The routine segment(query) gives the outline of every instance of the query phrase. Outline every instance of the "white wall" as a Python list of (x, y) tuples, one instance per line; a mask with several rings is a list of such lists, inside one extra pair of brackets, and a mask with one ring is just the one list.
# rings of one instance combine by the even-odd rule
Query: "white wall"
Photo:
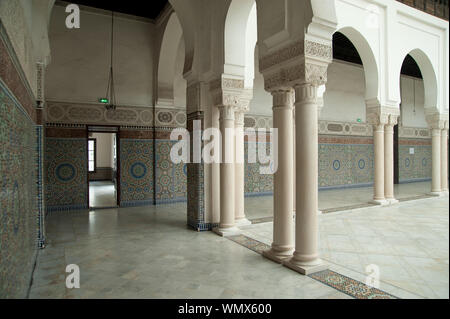
[(356, 122), (358, 118), (365, 122), (366, 118), (365, 89), (365, 82), (364, 71), (362, 66), (334, 60), (328, 67), (328, 80), (326, 86), (326, 91), (323, 96), (324, 104), (320, 117), (321, 120)]
[(97, 167), (113, 167), (112, 162), (113, 164), (113, 157), (112, 136), (115, 134), (109, 133), (93, 133), (91, 138), (96, 138), (96, 145), (97, 151), (96, 153)]
[[(67, 29), (64, 24), (67, 14), (64, 7), (55, 6), (52, 13), (49, 33), (52, 56), (52, 61), (47, 70), (46, 77), (46, 96), (48, 100), (71, 102), (96, 103), (100, 97), (105, 97), (109, 73), (111, 16), (108, 12), (92, 9), (87, 10), (81, 6), (81, 29)], [(120, 15), (115, 18), (114, 63), (116, 96), (118, 104), (134, 106), (151, 106), (153, 102), (153, 34), (154, 24), (149, 20)]]
[(424, 99), (424, 85), (423, 80), (411, 77), (402, 76), (401, 81), (401, 94), (402, 98), (401, 107), (401, 121), (403, 126), (408, 127), (416, 127), (427, 128), (428, 126), (425, 118)]

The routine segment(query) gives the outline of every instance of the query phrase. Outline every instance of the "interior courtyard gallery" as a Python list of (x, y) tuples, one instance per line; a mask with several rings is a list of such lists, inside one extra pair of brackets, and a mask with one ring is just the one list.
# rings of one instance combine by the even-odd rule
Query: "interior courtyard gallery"
[[(449, 298), (449, 197), (448, 193), (449, 67), (448, 0), (187, 0), (116, 2), (110, 1), (0, 0), (0, 298), (191, 298), (296, 299), (309, 298), (346, 299)], [(66, 280), (71, 268), (80, 275), (78, 284), (68, 285)]]

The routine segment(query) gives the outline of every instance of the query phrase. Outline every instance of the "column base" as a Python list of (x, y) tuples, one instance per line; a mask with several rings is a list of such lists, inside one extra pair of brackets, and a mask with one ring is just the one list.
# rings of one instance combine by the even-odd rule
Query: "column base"
[(247, 218), (243, 218), (241, 219), (235, 220), (235, 225), (238, 227), (252, 225), (251, 220), (250, 222)]
[(235, 227), (224, 228), (216, 227), (217, 228), (213, 228), (213, 232), (219, 235), (219, 236), (226, 237), (232, 236), (239, 235), (241, 234), (241, 230), (239, 228)]
[(272, 249), (264, 251), (263, 252), (263, 256), (271, 260), (280, 264), (289, 259), (293, 257), (292, 256), (294, 249), (293, 249), (290, 251), (278, 252), (280, 251), (275, 251)]
[(389, 205), (393, 205), (394, 204), (399, 203), (399, 201), (397, 199), (393, 198), (389, 198), (385, 200), (387, 201)]
[(428, 195), (436, 197), (440, 197), (444, 194), (440, 191), (438, 192), (434, 191), (431, 191), (433, 192), (428, 193)]
[(324, 262), (320, 259), (310, 262), (303, 262), (295, 261), (294, 258), (290, 258), (292, 259), (284, 260), (283, 265), (287, 267), (304, 275), (308, 275), (325, 270), (329, 269), (329, 265)]
[(389, 205), (389, 201), (385, 199), (379, 200), (374, 200), (376, 199), (372, 200), (368, 203), (373, 204), (383, 206)]

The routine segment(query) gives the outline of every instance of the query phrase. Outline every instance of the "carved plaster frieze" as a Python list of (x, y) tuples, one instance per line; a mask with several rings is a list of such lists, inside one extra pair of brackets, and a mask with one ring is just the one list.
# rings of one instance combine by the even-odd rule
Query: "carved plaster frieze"
[(388, 125), (392, 126), (397, 124), (398, 118), (400, 115), (400, 109), (396, 107), (384, 106), (379, 105), (376, 101), (366, 101), (366, 112), (367, 122), (372, 125)]
[(446, 128), (446, 126), (448, 130), (448, 127), (449, 115), (447, 114), (436, 113), (430, 113), (426, 114), (426, 120), (431, 129), (437, 129), (442, 130)]
[(243, 112), (248, 112), (250, 102), (252, 98), (252, 91), (244, 88), (244, 79), (231, 78), (224, 76), (220, 77), (222, 78), (211, 81), (209, 85), (213, 105), (218, 106), (232, 106), (237, 110)]
[(280, 49), (261, 58), (259, 62), (259, 66), (260, 72), (262, 72), (272, 67), (293, 59), (298, 58), (303, 56), (305, 51), (303, 46), (305, 45), (303, 41), (299, 41), (294, 43)]

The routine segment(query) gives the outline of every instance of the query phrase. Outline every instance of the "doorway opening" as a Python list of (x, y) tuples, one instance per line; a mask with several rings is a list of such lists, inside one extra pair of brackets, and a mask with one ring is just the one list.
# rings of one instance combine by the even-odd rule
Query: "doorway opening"
[(88, 167), (89, 209), (111, 208), (115, 208), (119, 206), (119, 178), (118, 169), (119, 165), (118, 154), (119, 146), (118, 127), (88, 127)]

